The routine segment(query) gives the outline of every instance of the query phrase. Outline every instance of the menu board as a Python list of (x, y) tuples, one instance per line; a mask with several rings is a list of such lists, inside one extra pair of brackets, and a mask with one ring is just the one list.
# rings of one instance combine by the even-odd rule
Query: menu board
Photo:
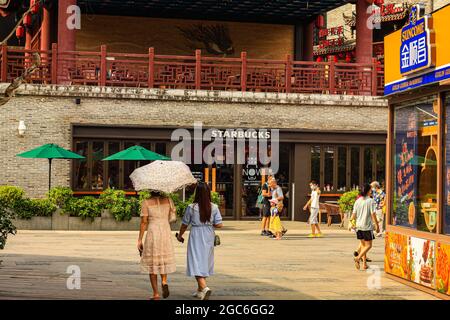
[(407, 226), (415, 228), (417, 224), (416, 214), (417, 210), (416, 195), (417, 197), (417, 182), (416, 184), (418, 163), (417, 156), (417, 142), (418, 126), (417, 115), (414, 108), (405, 108), (397, 109), (395, 116), (396, 121), (395, 128), (395, 177), (394, 188), (395, 190), (393, 224), (396, 225)]
[(410, 269), (408, 265), (408, 237), (405, 235), (388, 232), (385, 238), (385, 270), (386, 272), (404, 279), (410, 279)]
[(450, 244), (445, 244), (438, 242), (436, 246), (436, 288), (438, 292), (450, 295), (450, 287), (449, 283), (450, 273)]

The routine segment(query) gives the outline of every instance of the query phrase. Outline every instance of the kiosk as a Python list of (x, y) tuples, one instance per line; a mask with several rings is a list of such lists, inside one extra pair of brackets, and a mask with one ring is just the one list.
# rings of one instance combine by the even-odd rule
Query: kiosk
[(450, 5), (443, 8), (429, 15), (425, 15), (422, 7), (418, 4), (410, 10), (409, 19), (403, 28), (385, 37), (385, 94), (389, 100), (389, 123), (387, 149), (387, 195), (385, 257), (385, 272), (392, 278), (445, 299), (450, 299), (450, 130), (450, 35), (449, 31), (450, 15)]

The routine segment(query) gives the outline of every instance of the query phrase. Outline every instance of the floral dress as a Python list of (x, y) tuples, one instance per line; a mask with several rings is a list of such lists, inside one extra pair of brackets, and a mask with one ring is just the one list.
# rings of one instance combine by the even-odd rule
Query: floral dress
[(170, 222), (176, 221), (176, 210), (171, 199), (156, 197), (143, 201), (141, 211), (141, 217), (148, 216), (148, 228), (146, 234), (141, 261), (141, 271), (145, 273), (154, 274), (167, 274), (176, 272), (176, 267)]

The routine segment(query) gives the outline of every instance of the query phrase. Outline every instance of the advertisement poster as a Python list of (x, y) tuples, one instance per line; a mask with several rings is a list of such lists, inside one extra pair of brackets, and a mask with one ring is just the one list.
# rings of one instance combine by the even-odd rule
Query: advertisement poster
[(450, 295), (450, 287), (449, 283), (450, 271), (450, 244), (437, 243), (436, 256), (436, 288), (438, 292)]
[(385, 271), (390, 274), (400, 277), (404, 279), (410, 279), (410, 269), (408, 265), (408, 237), (404, 235), (388, 232), (385, 238)]
[[(446, 158), (445, 177), (445, 189), (444, 193), (445, 199), (444, 204), (443, 225), (445, 234), (450, 234), (450, 148), (446, 147), (446, 151), (445, 154)], [(450, 98), (447, 96), (446, 107), (446, 122), (447, 126), (446, 131), (446, 140), (445, 142), (447, 146), (450, 146)]]
[(418, 162), (416, 158), (417, 150), (417, 134), (418, 130), (417, 117), (415, 110), (409, 107), (396, 110), (395, 118), (396, 120), (395, 127), (395, 183), (394, 185), (395, 191), (393, 224), (415, 228), (417, 224), (417, 217), (416, 219), (417, 209), (416, 199), (417, 193), (417, 172)]
[(409, 239), (408, 252), (408, 264), (411, 268), (411, 280), (417, 283), (430, 288), (435, 288), (435, 242), (428, 240), (412, 237), (410, 237)]

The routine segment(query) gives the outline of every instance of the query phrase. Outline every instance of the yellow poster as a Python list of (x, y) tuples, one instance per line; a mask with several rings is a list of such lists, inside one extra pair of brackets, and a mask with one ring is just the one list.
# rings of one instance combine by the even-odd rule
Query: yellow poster
[(408, 264), (408, 237), (404, 235), (387, 232), (385, 239), (385, 271), (390, 274), (400, 277), (404, 279), (410, 279), (410, 268)]
[(448, 244), (439, 243), (437, 243), (436, 256), (436, 287), (439, 292), (445, 294), (450, 295), (449, 276), (450, 278), (450, 245)]

